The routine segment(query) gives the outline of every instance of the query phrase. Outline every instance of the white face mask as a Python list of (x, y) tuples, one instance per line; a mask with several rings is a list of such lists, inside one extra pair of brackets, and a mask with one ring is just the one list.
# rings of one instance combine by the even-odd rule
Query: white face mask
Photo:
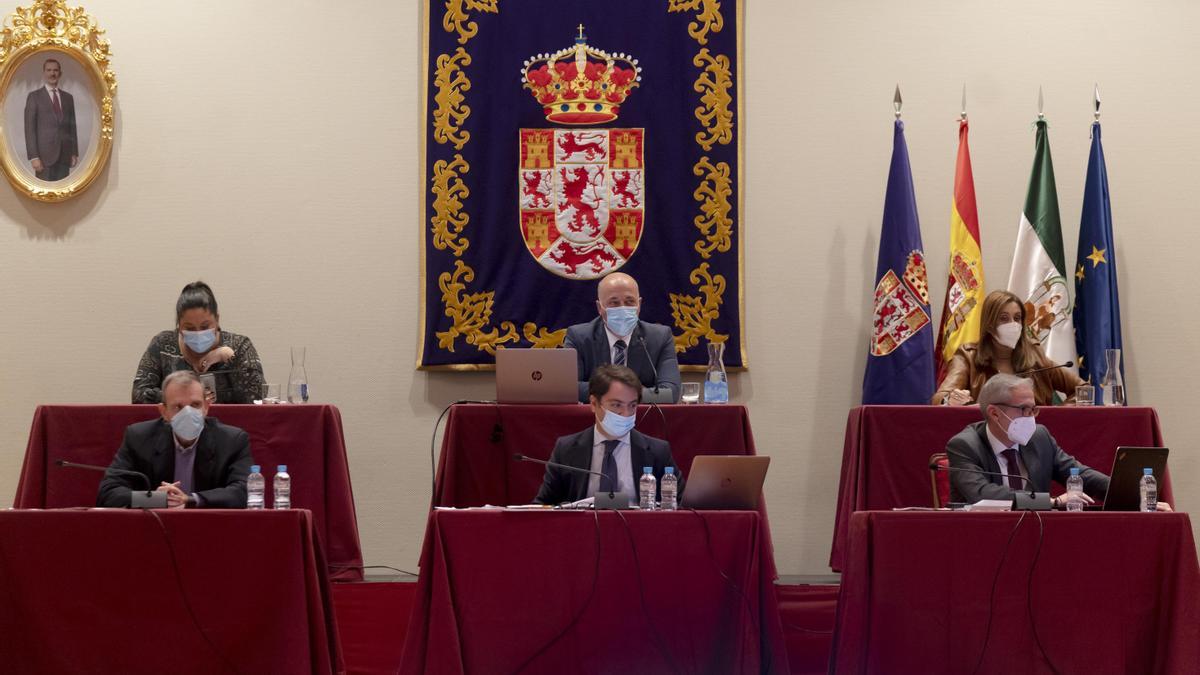
[(1006, 431), (1010, 441), (1019, 445), (1024, 445), (1030, 441), (1036, 429), (1036, 422), (1034, 417), (1021, 416), (1014, 418), (1009, 417), (1010, 421)]
[(177, 411), (169, 422), (174, 432), (181, 440), (189, 442), (199, 437), (204, 425), (204, 414), (196, 408), (188, 406)]
[(605, 410), (605, 414), (603, 419), (600, 423), (603, 430), (613, 438), (619, 438), (625, 436), (634, 428), (636, 415), (623, 416), (610, 410)]
[(1014, 349), (1019, 340), (1023, 326), (1017, 322), (1009, 322), (997, 326), (994, 332), (994, 336), (997, 342), (1010, 349)]

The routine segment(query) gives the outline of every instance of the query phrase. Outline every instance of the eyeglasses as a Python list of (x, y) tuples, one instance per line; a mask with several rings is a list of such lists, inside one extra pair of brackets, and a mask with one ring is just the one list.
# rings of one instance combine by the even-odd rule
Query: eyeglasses
[(1040, 412), (1040, 406), (1017, 406), (1001, 403), (997, 403), (997, 405), (1020, 411), (1022, 417), (1036, 417)]

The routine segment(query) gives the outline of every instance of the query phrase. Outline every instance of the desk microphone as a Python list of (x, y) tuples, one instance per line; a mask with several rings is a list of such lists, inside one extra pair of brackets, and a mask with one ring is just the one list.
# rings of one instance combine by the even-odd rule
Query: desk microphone
[[(600, 493), (595, 494), (595, 508), (627, 509), (629, 505), (627, 495), (615, 493), (615, 487), (606, 494)], [(513, 457), (514, 461), (525, 462), (532, 462), (551, 467), (600, 477), (601, 479), (606, 478), (605, 474), (581, 468), (554, 462), (533, 458), (517, 452)], [(615, 478), (611, 483), (615, 486)], [(602, 497), (607, 499), (602, 502)]]
[(59, 459), (54, 463), (60, 467), (85, 469), (106, 473), (110, 472), (117, 475), (139, 477), (146, 487), (145, 493), (139, 490), (131, 490), (131, 507), (144, 509), (167, 508), (167, 496), (165, 492), (156, 492), (151, 489), (151, 483), (147, 475), (136, 471), (72, 462), (67, 460)]
[(659, 394), (659, 376), (654, 361), (649, 352), (644, 335), (638, 335), (638, 341), (647, 357), (647, 360), (652, 370), (654, 377), (655, 384), (653, 390), (655, 394)]
[(1073, 361), (1068, 361), (1064, 363), (1031, 369), (1017, 373), (1018, 376), (1023, 377), (1029, 375), (1061, 368), (1070, 368), (1074, 366)]
[[(1029, 492), (1013, 491), (1013, 510), (1052, 510), (1052, 504), (1048, 492), (1037, 492), (1035, 487), (1031, 480), (1024, 476), (1017, 474), (1009, 474), (962, 467), (942, 466), (934, 462), (930, 462), (929, 469), (935, 471), (960, 472), (987, 476), (992, 477), (1017, 478), (1025, 482), (1029, 488)], [(967, 457), (959, 453), (947, 450), (947, 454), (952, 454), (969, 461)]]

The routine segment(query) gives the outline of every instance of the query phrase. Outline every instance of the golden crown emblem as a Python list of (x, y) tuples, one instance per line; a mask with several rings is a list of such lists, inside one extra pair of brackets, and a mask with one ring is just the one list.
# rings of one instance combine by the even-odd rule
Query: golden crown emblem
[(611, 54), (588, 46), (580, 24), (574, 45), (552, 54), (539, 54), (525, 61), (522, 71), (525, 86), (542, 106), (547, 120), (555, 123), (571, 125), (601, 124), (617, 119), (620, 107), (634, 87), (638, 87), (641, 78), (637, 60), (623, 53)]

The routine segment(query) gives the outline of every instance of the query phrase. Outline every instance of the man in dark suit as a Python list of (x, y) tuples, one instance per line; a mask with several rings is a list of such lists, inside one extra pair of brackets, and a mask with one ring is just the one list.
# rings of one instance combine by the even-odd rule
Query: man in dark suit
[(158, 483), (157, 491), (167, 492), (168, 508), (245, 508), (247, 500), (246, 479), (253, 461), (248, 433), (206, 417), (209, 405), (198, 377), (192, 371), (175, 371), (165, 378), (162, 385), (162, 402), (158, 406), (162, 418), (130, 425), (126, 430), (123, 442), (100, 486), (96, 505), (104, 507), (128, 507), (131, 503), (131, 490), (143, 487), (139, 478), (113, 473), (111, 469), (141, 472), (149, 477), (152, 485)]
[[(656, 479), (661, 480), (665, 467), (675, 467), (668, 442), (644, 435), (633, 429), (635, 415), (641, 394), (640, 383), (636, 374), (627, 367), (606, 364), (597, 368), (589, 381), (589, 401), (596, 420), (595, 425), (578, 433), (558, 438), (550, 458), (553, 462), (601, 473), (605, 478), (547, 466), (543, 483), (535, 499), (536, 503), (552, 505), (579, 500), (594, 495), (597, 491), (628, 494), (631, 503), (637, 504), (639, 495), (638, 483), (644, 467), (651, 466)], [(682, 496), (684, 484), (677, 466), (674, 472), (679, 476), (678, 497)]]
[(595, 369), (602, 364), (613, 364), (626, 366), (633, 370), (644, 387), (649, 390), (657, 389), (669, 393), (671, 402), (677, 402), (680, 396), (681, 380), (672, 333), (667, 326), (640, 321), (638, 317), (642, 300), (635, 280), (627, 274), (615, 272), (604, 277), (599, 283), (597, 305), (599, 316), (591, 322), (569, 326), (563, 346), (576, 349), (578, 360), (579, 401), (588, 402), (588, 381)]
[(37, 178), (47, 181), (56, 181), (66, 178), (70, 171), (77, 163), (79, 154), (77, 136), (75, 108), (72, 94), (60, 89), (61, 65), (56, 59), (46, 59), (43, 65), (44, 86), (34, 90), (28, 94), (24, 112), (25, 138), (28, 157)]
[[(1064, 485), (1073, 466), (1079, 468), (1084, 484), (1084, 501), (1090, 503), (1106, 495), (1110, 477), (1083, 464), (1061, 449), (1045, 427), (1034, 423), (1038, 412), (1032, 380), (1008, 374), (996, 374), (985, 383), (979, 394), (979, 405), (986, 420), (969, 425), (949, 441), (946, 451), (952, 467), (1023, 476), (1039, 492), (1049, 492), (1052, 479)], [(1029, 490), (1024, 480), (953, 471), (950, 477), (952, 500), (973, 503), (982, 499), (1011, 499), (1014, 492)], [(1054, 506), (1065, 505), (1065, 495), (1054, 498)]]

